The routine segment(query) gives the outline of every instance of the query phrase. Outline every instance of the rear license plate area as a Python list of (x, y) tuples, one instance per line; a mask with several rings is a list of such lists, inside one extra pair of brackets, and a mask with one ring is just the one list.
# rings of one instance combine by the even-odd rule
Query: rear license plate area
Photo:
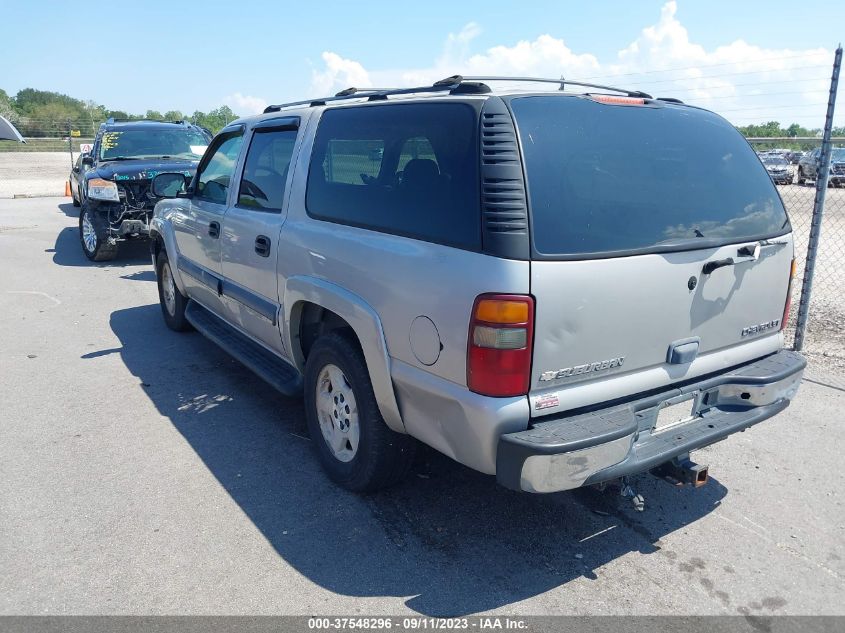
[(651, 432), (658, 433), (690, 422), (699, 417), (696, 412), (697, 398), (697, 393), (691, 395), (685, 400), (671, 404), (665, 404), (659, 408), (656, 417), (656, 422)]

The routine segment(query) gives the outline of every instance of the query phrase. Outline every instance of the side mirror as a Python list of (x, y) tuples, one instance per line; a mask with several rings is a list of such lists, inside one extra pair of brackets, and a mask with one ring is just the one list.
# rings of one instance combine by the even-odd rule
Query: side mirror
[(93, 156), (89, 155), (84, 155), (82, 159), (82, 164), (88, 166), (93, 166), (94, 164), (94, 160)]
[(182, 173), (161, 173), (154, 177), (151, 184), (151, 190), (154, 196), (158, 198), (175, 198), (185, 193), (187, 186), (187, 179)]
[(80, 167), (76, 165), (74, 165), (72, 169), (73, 172), (75, 173), (79, 173), (80, 171)]

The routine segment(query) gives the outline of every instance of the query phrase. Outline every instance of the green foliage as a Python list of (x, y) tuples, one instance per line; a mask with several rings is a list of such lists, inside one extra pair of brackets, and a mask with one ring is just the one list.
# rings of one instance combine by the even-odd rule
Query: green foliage
[(100, 124), (111, 117), (131, 120), (144, 118), (166, 120), (188, 120), (211, 130), (214, 134), (227, 124), (238, 117), (227, 105), (206, 113), (198, 111), (188, 118), (179, 110), (170, 110), (163, 114), (154, 110), (148, 110), (142, 115), (119, 110), (111, 110), (92, 101), (84, 101), (59, 93), (27, 88), (20, 91), (12, 98), (4, 90), (0, 89), (0, 114), (15, 123), (20, 132), (26, 137), (65, 137), (72, 131), (78, 131), (81, 137), (90, 138), (94, 136)]
[[(737, 128), (744, 136), (752, 138), (785, 137), (801, 137), (820, 138), (822, 130), (818, 129), (809, 129), (794, 123), (785, 128), (777, 121), (771, 121), (766, 123), (741, 126)], [(770, 149), (776, 147), (780, 149), (807, 150), (817, 147), (819, 143), (803, 141), (773, 141), (770, 148), (767, 142), (766, 147), (760, 146), (755, 149)], [(835, 129), (833, 135), (837, 136)]]
[(0, 116), (2, 116), (8, 120), (13, 121), (17, 120), (17, 114), (13, 108), (11, 100), (4, 90), (0, 89)]
[(195, 111), (190, 117), (190, 121), (195, 124), (206, 128), (215, 134), (226, 125), (239, 117), (227, 106), (223, 106), (207, 113), (203, 113), (199, 111)]

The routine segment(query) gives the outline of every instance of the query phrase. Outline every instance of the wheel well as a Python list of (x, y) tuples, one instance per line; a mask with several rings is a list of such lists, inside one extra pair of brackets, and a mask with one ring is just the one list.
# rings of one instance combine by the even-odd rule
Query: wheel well
[(163, 239), (160, 234), (156, 232), (152, 234), (152, 248), (153, 256), (154, 260), (157, 260), (159, 254), (164, 247)]
[(297, 330), (295, 334), (298, 339), (303, 363), (307, 358), (314, 343), (320, 336), (333, 331), (341, 331), (346, 334), (360, 347), (360, 343), (350, 324), (339, 315), (319, 305), (309, 302), (301, 302), (298, 306), (299, 320)]

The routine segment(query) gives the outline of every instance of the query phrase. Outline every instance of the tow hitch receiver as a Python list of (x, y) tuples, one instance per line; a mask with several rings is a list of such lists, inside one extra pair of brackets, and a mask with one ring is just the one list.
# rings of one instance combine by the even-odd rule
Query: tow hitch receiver
[(683, 458), (676, 458), (657, 467), (651, 470), (651, 474), (668, 482), (674, 485), (680, 486), (690, 484), (697, 488), (704, 486), (708, 480), (708, 466), (697, 464), (687, 457)]

